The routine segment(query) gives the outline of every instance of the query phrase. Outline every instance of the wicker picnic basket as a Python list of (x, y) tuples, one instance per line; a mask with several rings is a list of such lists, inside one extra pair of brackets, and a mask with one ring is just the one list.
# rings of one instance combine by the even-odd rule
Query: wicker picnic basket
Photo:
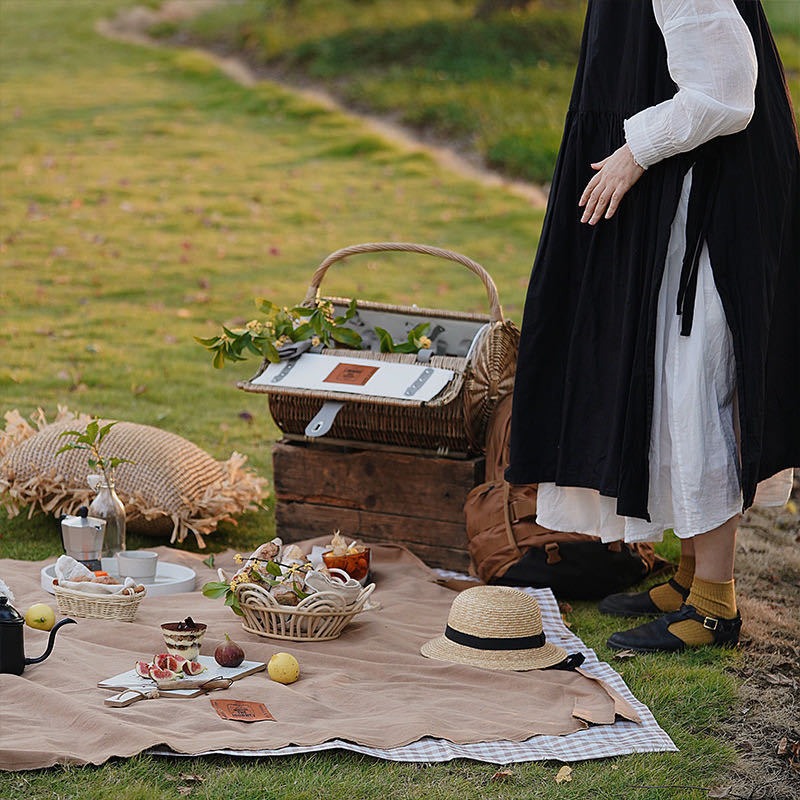
[(144, 586), (132, 594), (99, 595), (62, 587), (55, 584), (53, 587), (59, 611), (62, 615), (86, 618), (111, 619), (120, 621), (131, 622), (135, 617), (140, 603), (146, 595), (146, 590)]
[[(495, 284), (488, 273), (481, 265), (464, 255), (437, 247), (405, 242), (383, 242), (353, 245), (336, 251), (325, 258), (313, 275), (303, 304), (311, 306), (319, 294), (320, 284), (330, 266), (350, 256), (386, 252), (418, 253), (460, 263), (474, 273), (484, 284), (490, 309), (489, 315), (418, 308), (357, 301), (357, 311), (381, 312), (417, 320), (428, 318), (475, 323), (476, 335), (468, 351), (461, 355), (431, 355), (429, 366), (453, 370), (453, 378), (437, 396), (428, 401), (355, 395), (321, 389), (310, 390), (252, 383), (269, 366), (267, 361), (251, 380), (237, 383), (244, 391), (268, 393), (270, 411), (278, 427), (291, 438), (302, 438), (307, 426), (327, 400), (345, 403), (322, 440), (380, 444), (435, 451), (444, 454), (473, 454), (483, 452), (487, 423), (497, 403), (513, 389), (519, 334), (513, 322), (504, 319)], [(380, 353), (370, 350), (325, 350), (324, 354), (352, 359), (365, 358), (404, 363), (418, 363), (414, 354)], [(328, 298), (338, 306), (346, 306), (350, 299)]]
[(243, 614), (242, 626), (247, 631), (263, 637), (295, 641), (323, 641), (337, 638), (355, 615), (364, 610), (365, 603), (375, 588), (375, 583), (365, 586), (355, 599), (349, 602), (338, 593), (325, 591), (316, 592), (301, 600), (297, 606), (280, 605), (267, 590), (257, 584), (243, 583), (236, 587), (236, 595)]

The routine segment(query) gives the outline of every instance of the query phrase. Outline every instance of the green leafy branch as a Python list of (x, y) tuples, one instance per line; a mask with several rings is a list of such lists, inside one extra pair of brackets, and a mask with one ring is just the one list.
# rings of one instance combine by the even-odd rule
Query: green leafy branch
[(240, 606), (234, 589), (232, 589), (229, 582), (219, 581), (211, 581), (203, 585), (202, 590), (202, 594), (206, 597), (214, 599), (225, 597), (225, 605), (230, 607), (239, 616), (244, 616)]
[(89, 468), (93, 470), (100, 470), (107, 486), (113, 485), (114, 471), (121, 463), (136, 463), (128, 459), (115, 456), (105, 456), (100, 453), (100, 446), (112, 427), (116, 424), (116, 420), (100, 427), (100, 421), (96, 418), (88, 423), (84, 431), (72, 430), (65, 431), (59, 434), (60, 437), (71, 436), (76, 437), (75, 441), (67, 443), (57, 450), (56, 455), (72, 450), (84, 450), (90, 452), (87, 460)]
[(356, 315), (356, 299), (352, 300), (344, 314), (336, 317), (332, 301), (317, 298), (313, 306), (282, 307), (260, 297), (256, 302), (264, 317), (249, 321), (244, 328), (234, 329), (222, 326), (222, 334), (208, 338), (194, 337), (197, 342), (212, 353), (212, 363), (215, 368), (222, 368), (226, 362), (244, 361), (249, 355), (259, 356), (273, 363), (280, 362), (280, 348), (291, 343), (310, 340), (313, 346), (322, 345), (327, 347), (342, 346), (360, 350), (362, 340), (358, 332), (345, 325)]
[[(201, 594), (212, 599), (225, 598), (225, 605), (230, 607), (238, 616), (244, 616), (235, 590), (239, 585), (245, 583), (252, 583), (264, 585), (270, 588), (281, 585), (290, 585), (289, 587), (300, 600), (310, 595), (302, 590), (295, 579), (295, 574), (301, 570), (292, 566), (283, 565), (273, 560), (256, 559), (263, 564), (265, 574), (252, 565), (236, 574), (230, 582), (224, 581), (210, 581), (203, 585)], [(284, 573), (282, 568), (288, 568), (290, 573)]]
[(396, 343), (388, 331), (380, 327), (376, 326), (375, 331), (378, 336), (380, 345), (380, 352), (385, 353), (416, 353), (423, 349), (431, 348), (431, 341), (429, 337), (425, 335), (430, 327), (430, 323), (422, 322), (409, 331), (406, 342)]

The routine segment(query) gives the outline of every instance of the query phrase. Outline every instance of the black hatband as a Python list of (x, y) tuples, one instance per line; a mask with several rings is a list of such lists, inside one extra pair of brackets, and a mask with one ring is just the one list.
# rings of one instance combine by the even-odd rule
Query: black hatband
[(501, 638), (476, 636), (462, 632), (447, 625), (444, 634), (447, 639), (455, 643), (476, 649), (485, 650), (522, 650), (542, 647), (545, 643), (546, 638), (544, 633), (528, 636)]

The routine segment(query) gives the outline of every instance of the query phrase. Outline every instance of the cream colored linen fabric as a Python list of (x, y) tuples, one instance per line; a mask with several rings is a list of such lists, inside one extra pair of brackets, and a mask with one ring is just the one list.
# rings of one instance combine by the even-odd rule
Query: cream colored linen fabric
[[(434, 574), (403, 547), (374, 546), (375, 598), (383, 608), (360, 615), (336, 641), (312, 643), (294, 643), (260, 638), (240, 630), (238, 619), (221, 602), (193, 593), (144, 599), (133, 623), (83, 619), (59, 632), (53, 654), (42, 664), (28, 666), (22, 676), (0, 675), (4, 735), (0, 744), (0, 770), (34, 769), (60, 763), (101, 763), (113, 756), (131, 756), (152, 746), (166, 745), (183, 754), (225, 749), (267, 749), (342, 739), (374, 747), (396, 747), (430, 735), (458, 743), (502, 740), (521, 741), (535, 734), (568, 734), (592, 724), (612, 725), (620, 716), (639, 721), (633, 708), (601, 682), (578, 673), (543, 671), (503, 673), (426, 659), (418, 652), (422, 643), (442, 632), (455, 594), (434, 582)], [(162, 648), (159, 624), (189, 616), (209, 626), (200, 652), (210, 655), (227, 632), (244, 647), (249, 660), (267, 661), (277, 651), (291, 651), (301, 663), (301, 679), (288, 687), (270, 681), (264, 672), (248, 677), (212, 697), (264, 702), (276, 721), (246, 724), (220, 720), (206, 697), (145, 699), (126, 708), (105, 708), (102, 699), (112, 693), (95, 687), (98, 681), (131, 668), (137, 659), (148, 659)], [(15, 593), (18, 610), (48, 598), (39, 585), (39, 570), (46, 564), (1, 560), (0, 573)], [(198, 556), (158, 547), (162, 560), (191, 565), (198, 573), (198, 585), (217, 576)], [(26, 628), (26, 655), (38, 656), (45, 648), (46, 635)], [(217, 566), (233, 568), (232, 552), (217, 557)]]

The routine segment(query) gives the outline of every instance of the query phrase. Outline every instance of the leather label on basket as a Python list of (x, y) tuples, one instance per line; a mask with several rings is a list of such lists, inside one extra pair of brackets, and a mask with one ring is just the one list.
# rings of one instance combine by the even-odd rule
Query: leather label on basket
[(274, 721), (274, 718), (263, 703), (243, 700), (223, 699), (210, 699), (211, 705), (217, 713), (222, 719), (246, 722), (253, 722), (270, 720)]
[(372, 376), (380, 368), (374, 366), (348, 363), (340, 363), (322, 380), (325, 382), (362, 386), (366, 384)]

